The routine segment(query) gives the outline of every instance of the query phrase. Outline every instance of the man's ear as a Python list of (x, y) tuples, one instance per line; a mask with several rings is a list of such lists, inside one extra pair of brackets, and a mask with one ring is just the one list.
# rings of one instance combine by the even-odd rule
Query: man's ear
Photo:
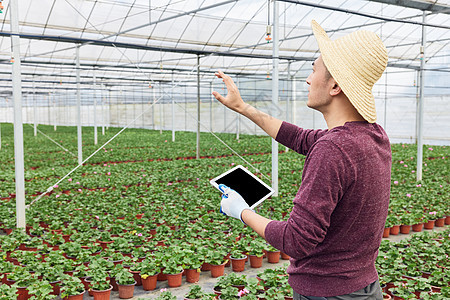
[(341, 94), (342, 90), (338, 84), (333, 78), (331, 84), (333, 84), (333, 85), (330, 91), (330, 96), (337, 96), (340, 92)]

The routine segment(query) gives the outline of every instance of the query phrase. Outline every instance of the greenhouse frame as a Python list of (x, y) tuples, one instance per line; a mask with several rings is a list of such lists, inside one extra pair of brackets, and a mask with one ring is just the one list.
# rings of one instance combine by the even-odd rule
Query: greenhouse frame
[[(274, 189), (273, 197), (294, 197), (296, 191), (287, 190), (285, 176), (288, 152), (250, 120), (225, 107), (212, 94), (213, 90), (225, 95), (227, 90), (223, 81), (214, 74), (220, 70), (232, 77), (245, 101), (274, 117), (304, 128), (326, 129), (327, 125), (321, 114), (307, 106), (308, 86), (306, 79), (312, 71), (312, 63), (320, 55), (318, 45), (311, 28), (311, 21), (316, 19), (333, 41), (358, 29), (376, 32), (386, 46), (389, 58), (386, 70), (373, 88), (378, 119), (396, 152), (408, 148), (410, 160), (398, 158), (403, 169), (394, 172), (396, 162), (393, 158), (393, 174), (402, 174), (408, 169), (404, 180), (412, 187), (428, 186), (428, 192), (448, 210), (442, 217), (449, 223), (449, 167), (448, 158), (450, 139), (450, 0), (327, 0), (313, 1), (291, 0), (106, 0), (0, 0), (0, 82), (0, 151), (5, 162), (0, 179), (4, 182), (1, 198), (14, 206), (8, 212), (14, 214), (15, 228), (29, 228), (29, 214), (35, 216), (38, 209), (33, 207), (66, 190), (78, 191), (71, 181), (80, 182), (87, 166), (112, 164), (113, 159), (106, 156), (123, 142), (129, 150), (127, 133), (139, 135), (134, 147), (151, 149), (187, 147), (179, 153), (145, 157), (146, 153), (113, 158), (125, 162), (177, 160), (196, 161), (212, 158), (234, 157), (233, 162), (225, 162), (226, 168), (242, 163)], [(262, 167), (250, 161), (250, 154), (259, 150), (244, 148), (247, 139), (265, 138)], [(45, 152), (44, 144), (52, 148), (47, 156), (58, 155), (39, 166), (33, 164), (34, 155)], [(227, 169), (220, 167), (207, 178), (193, 177), (185, 181), (200, 180), (210, 189), (209, 180)], [(427, 166), (439, 161), (443, 167), (436, 173)], [(152, 148), (144, 138), (147, 132), (157, 144)], [(393, 177), (392, 193), (397, 193), (398, 180)], [(1, 214), (0, 224), (4, 224), (7, 212)], [(39, 185), (28, 184), (34, 180), (43, 180)], [(415, 193), (400, 191), (409, 198)], [(424, 191), (417, 199), (427, 198)], [(178, 179), (169, 179), (171, 185)]]

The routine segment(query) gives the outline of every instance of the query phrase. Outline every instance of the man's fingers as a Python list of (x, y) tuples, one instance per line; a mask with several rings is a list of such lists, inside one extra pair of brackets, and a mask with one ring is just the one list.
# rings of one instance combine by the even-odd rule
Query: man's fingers
[(223, 101), (225, 98), (219, 93), (215, 91), (212, 92), (214, 93), (212, 93), (215, 98), (221, 102), (223, 102)]

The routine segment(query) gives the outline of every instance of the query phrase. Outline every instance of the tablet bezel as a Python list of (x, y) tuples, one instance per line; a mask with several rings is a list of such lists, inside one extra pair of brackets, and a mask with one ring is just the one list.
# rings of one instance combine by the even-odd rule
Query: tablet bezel
[(249, 208), (253, 209), (259, 205), (265, 200), (274, 194), (275, 191), (268, 185), (259, 178), (257, 177), (247, 169), (241, 165), (237, 165), (237, 166), (210, 180), (210, 184), (220, 191), (218, 184), (216, 181), (225, 176), (233, 172), (238, 169), (240, 169), (244, 171), (260, 184), (269, 190), (270, 192), (260, 199), (254, 204)]

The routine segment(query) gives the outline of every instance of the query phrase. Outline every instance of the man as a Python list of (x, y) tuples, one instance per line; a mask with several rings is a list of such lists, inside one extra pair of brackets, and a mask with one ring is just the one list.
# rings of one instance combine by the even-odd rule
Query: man
[(246, 116), (279, 142), (306, 156), (300, 188), (293, 202), (293, 209), (287, 221), (272, 221), (253, 212), (238, 193), (226, 187), (221, 204), (222, 210), (225, 214), (239, 219), (252, 228), (272, 245), (291, 256), (289, 270), (289, 282), (294, 291), (294, 299), (382, 299), (375, 263), (387, 214), (390, 190), (391, 155), (389, 139), (381, 126), (375, 123), (376, 115), (372, 86), (381, 76), (387, 65), (387, 51), (381, 40), (372, 32), (358, 31), (332, 41), (315, 20), (311, 25), (322, 55), (313, 62), (313, 71), (306, 81), (309, 85), (308, 106), (322, 113), (329, 130), (306, 130), (272, 117), (243, 102), (236, 86), (230, 77), (219, 71), (216, 75), (225, 82), (228, 92), (226, 98), (214, 91), (214, 96), (227, 107)]

